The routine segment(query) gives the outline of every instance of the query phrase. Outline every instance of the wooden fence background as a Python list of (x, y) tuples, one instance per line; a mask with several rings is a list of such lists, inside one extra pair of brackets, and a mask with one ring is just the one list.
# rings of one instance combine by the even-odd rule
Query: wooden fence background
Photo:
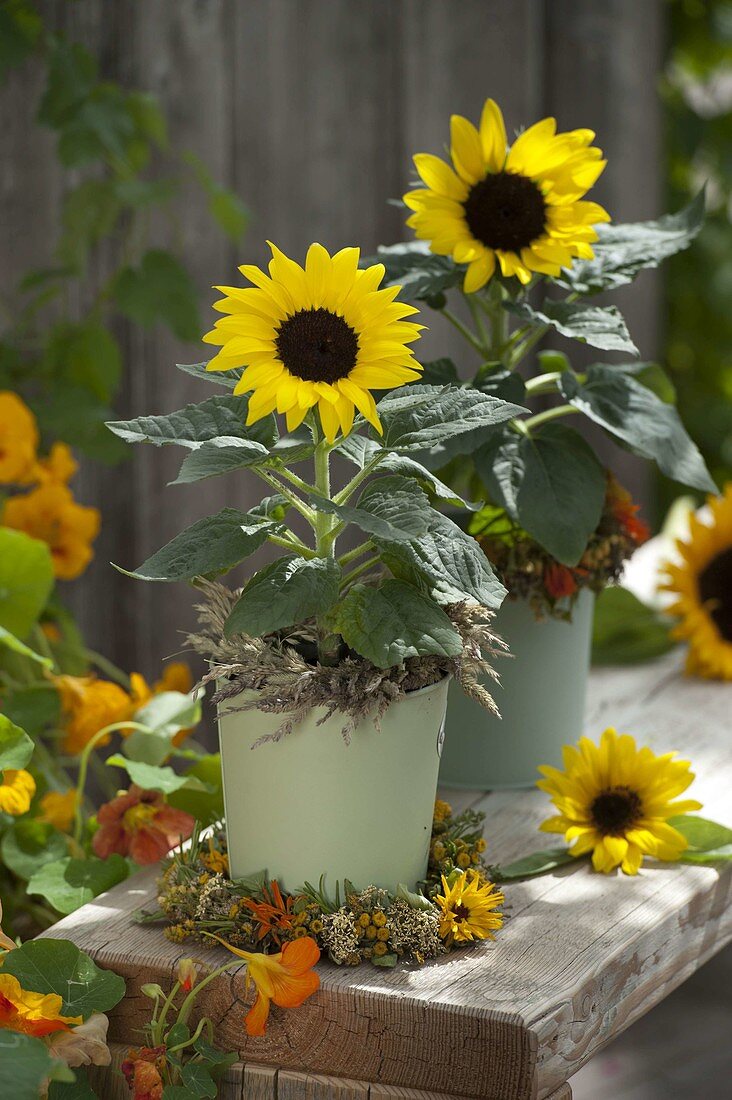
[[(663, 0), (336, 0), (43, 0), (37, 5), (55, 25), (94, 50), (104, 75), (160, 97), (174, 146), (196, 152), (216, 179), (236, 189), (255, 215), (240, 255), (212, 227), (203, 209), (193, 205), (183, 227), (185, 259), (200, 289), (203, 316), (212, 300), (211, 283), (236, 280), (236, 263), (264, 260), (266, 237), (298, 257), (313, 239), (333, 248), (357, 242), (366, 250), (408, 237), (400, 211), (385, 201), (402, 193), (409, 178), (412, 151), (442, 151), (453, 111), (475, 118), (489, 93), (503, 105), (510, 129), (554, 113), (561, 127), (592, 126), (610, 162), (595, 193), (618, 221), (654, 217), (660, 209), (660, 109), (657, 89), (663, 42)], [(113, 470), (86, 467), (75, 484), (78, 499), (102, 507), (104, 522), (94, 563), (82, 580), (66, 588), (89, 642), (125, 667), (156, 675), (162, 658), (180, 649), (181, 630), (192, 623), (190, 591), (183, 586), (145, 585), (115, 573), (108, 561), (134, 566), (188, 523), (229, 503), (250, 506), (259, 488), (244, 476), (166, 490), (181, 455), (138, 447), (129, 461)], [(0, 287), (12, 285), (27, 268), (46, 266), (55, 239), (64, 182), (54, 154), (53, 137), (33, 123), (41, 77), (24, 65), (0, 96)], [(171, 366), (206, 358), (203, 346), (181, 346), (164, 332), (119, 329), (126, 365), (119, 415), (169, 411), (204, 396), (206, 389)], [(657, 278), (647, 275), (618, 298), (644, 358), (653, 356), (658, 342), (659, 292)], [(455, 348), (446, 332), (429, 336), (430, 355)]]

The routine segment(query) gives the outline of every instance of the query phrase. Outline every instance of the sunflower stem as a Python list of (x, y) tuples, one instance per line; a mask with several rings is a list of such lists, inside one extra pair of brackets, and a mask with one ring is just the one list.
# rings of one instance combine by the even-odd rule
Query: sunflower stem
[(560, 418), (569, 415), (578, 413), (580, 410), (569, 404), (565, 404), (545, 410), (521, 422), (523, 428), (527, 433), (552, 420)]
[(561, 372), (550, 372), (533, 378), (526, 381), (525, 386), (526, 394), (532, 396), (553, 392), (556, 388), (556, 384), (561, 377)]
[(301, 498), (269, 472), (261, 468), (252, 467), (253, 472), (278, 493), (287, 499), (290, 503), (307, 521), (317, 532), (316, 521), (317, 517), (316, 512), (305, 503)]
[[(333, 529), (338, 527), (336, 517), (324, 512), (315, 512), (316, 556), (335, 558), (335, 549), (337, 534)], [(324, 616), (317, 616), (316, 621), (318, 636), (318, 660), (321, 665), (332, 666), (338, 663), (341, 640), (339, 635), (332, 632)], [(316, 446), (314, 458), (315, 478), (315, 489), (319, 496), (331, 501), (330, 455), (331, 447), (326, 440), (321, 440)]]
[(445, 317), (461, 334), (467, 341), (478, 353), (484, 359), (488, 353), (488, 350), (476, 335), (445, 306), (441, 311)]
[(376, 468), (384, 456), (386, 452), (384, 451), (376, 454), (353, 478), (344, 488), (333, 497), (334, 504), (343, 504), (347, 502), (356, 490), (368, 477)]
[(268, 534), (268, 541), (285, 549), (293, 551), (303, 557), (310, 559), (318, 556), (315, 551), (307, 546), (291, 532), (291, 537), (280, 536), (273, 534)]
[(377, 557), (371, 557), (360, 563), (342, 577), (341, 586), (343, 588), (352, 583), (358, 576), (381, 564)]
[(373, 548), (372, 540), (367, 540), (352, 550), (345, 553), (338, 558), (338, 564), (342, 567), (351, 562)]

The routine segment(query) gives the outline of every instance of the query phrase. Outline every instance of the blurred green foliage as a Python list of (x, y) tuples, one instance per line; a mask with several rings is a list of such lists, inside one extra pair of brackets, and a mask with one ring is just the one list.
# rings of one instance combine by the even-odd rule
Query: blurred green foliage
[[(677, 388), (679, 407), (690, 433), (700, 447), (719, 486), (732, 478), (732, 225), (729, 218), (732, 210), (732, 0), (669, 0), (670, 28), (669, 50), (662, 86), (665, 103), (671, 208), (678, 208), (706, 184), (708, 218), (693, 248), (672, 258), (667, 269), (667, 342), (665, 361)], [(668, 482), (661, 492), (667, 506), (678, 491)]]
[(190, 201), (190, 185), (203, 193), (212, 219), (232, 241), (239, 241), (247, 226), (248, 212), (237, 196), (214, 181), (202, 163), (192, 153), (178, 153), (169, 147), (165, 120), (154, 97), (100, 78), (95, 57), (82, 45), (50, 30), (29, 0), (0, 0), (0, 92), (11, 70), (18, 66), (43, 66), (46, 86), (36, 109), (36, 122), (54, 131), (64, 187), (59, 233), (42, 268), (25, 273), (0, 305), (0, 388), (18, 391), (35, 412), (43, 432), (51, 439), (63, 439), (96, 459), (114, 463), (127, 452), (123, 444), (104, 428), (121, 376), (122, 354), (115, 335), (117, 319), (124, 317), (143, 327), (163, 323), (181, 340), (197, 340), (200, 332), (196, 290), (179, 252), (150, 246), (150, 226), (166, 218), (173, 238), (180, 237), (181, 217), (175, 205)]

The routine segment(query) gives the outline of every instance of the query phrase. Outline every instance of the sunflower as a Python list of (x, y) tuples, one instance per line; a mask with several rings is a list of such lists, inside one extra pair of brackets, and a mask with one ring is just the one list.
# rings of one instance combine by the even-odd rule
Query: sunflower
[(401, 287), (378, 288), (386, 271), (381, 263), (359, 271), (359, 248), (345, 248), (331, 257), (321, 244), (310, 245), (304, 269), (270, 243), (272, 254), (268, 276), (256, 266), (244, 265), (239, 269), (254, 287), (216, 287), (227, 296), (213, 306), (227, 316), (217, 321), (214, 329), (203, 337), (204, 341), (222, 347), (208, 365), (209, 371), (246, 367), (233, 392), (238, 394), (250, 391), (248, 425), (275, 411), (285, 415), (289, 432), (299, 426), (311, 408), (317, 405), (325, 438), (332, 444), (340, 430), (345, 436), (351, 430), (356, 408), (378, 431), (382, 431), (371, 389), (392, 389), (417, 378), (422, 368), (406, 345), (417, 339), (423, 326), (403, 320), (418, 310), (395, 299)]
[(573, 258), (593, 259), (592, 243), (598, 238), (593, 225), (610, 220), (606, 211), (595, 202), (580, 201), (602, 172), (606, 164), (600, 149), (590, 144), (595, 134), (586, 128), (558, 134), (554, 118), (545, 118), (520, 134), (509, 150), (503, 116), (497, 104), (489, 98), (484, 105), (479, 130), (468, 120), (454, 114), (451, 119), (451, 156), (454, 169), (433, 154), (418, 154), (413, 159), (425, 187), (405, 194), (404, 203), (414, 212), (407, 221), (420, 239), (429, 241), (432, 253), (451, 255), (457, 263), (468, 264), (464, 282), (465, 293), (475, 292), (490, 280), (498, 263), (503, 276), (516, 276), (522, 284), (529, 284), (533, 272), (557, 277), (562, 267), (570, 266)]
[(721, 497), (709, 497), (709, 522), (693, 514), (689, 518), (689, 541), (677, 541), (676, 545), (681, 557), (680, 563), (666, 563), (665, 570), (668, 580), (660, 587), (677, 597), (667, 610), (681, 620), (672, 633), (679, 639), (687, 641), (689, 646), (686, 667), (688, 673), (714, 679), (732, 680), (732, 482)]
[(586, 737), (581, 738), (577, 747), (564, 746), (564, 771), (544, 765), (538, 769), (546, 778), (536, 783), (539, 788), (549, 793), (559, 813), (543, 822), (539, 829), (552, 833), (563, 833), (573, 856), (582, 856), (591, 852), (594, 870), (608, 873), (620, 865), (625, 874), (636, 875), (644, 855), (666, 861), (676, 860), (688, 845), (684, 836), (667, 822), (668, 818), (702, 808), (696, 800), (670, 801), (688, 788), (694, 778), (688, 761), (674, 760), (675, 752), (656, 757), (649, 747), (637, 748), (633, 737), (610, 728), (604, 731), (598, 747)]
[(493, 932), (502, 926), (503, 914), (497, 911), (504, 901), (504, 895), (491, 883), (474, 871), (465, 871), (457, 876), (451, 886), (443, 874), (442, 878), (443, 894), (436, 896), (435, 900), (440, 910), (440, 936), (450, 942), (460, 943), (494, 937)]

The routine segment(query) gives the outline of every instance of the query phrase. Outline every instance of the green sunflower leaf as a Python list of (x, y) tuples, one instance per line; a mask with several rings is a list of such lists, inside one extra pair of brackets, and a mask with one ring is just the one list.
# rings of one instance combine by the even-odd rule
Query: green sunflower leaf
[(363, 259), (360, 266), (365, 267), (380, 263), (385, 266), (386, 271), (383, 286), (391, 286), (398, 283), (401, 287), (400, 297), (406, 300), (421, 300), (436, 297), (462, 282), (466, 268), (462, 265), (458, 265), (449, 257), (435, 255), (430, 251), (428, 243), (415, 240), (390, 246), (379, 246), (377, 255)]
[(341, 569), (332, 558), (317, 558), (309, 559), (287, 556), (264, 567), (247, 583), (224, 626), (224, 634), (228, 637), (239, 632), (255, 637), (304, 621), (314, 615), (327, 611), (338, 599)]
[(575, 565), (585, 551), (589, 538), (599, 522), (605, 495), (605, 474), (591, 448), (576, 431), (558, 423), (547, 423), (528, 436), (507, 432), (486, 444), (474, 457), (477, 471), (491, 495), (523, 529), (561, 562), (570, 566)]
[(415, 403), (399, 405), (396, 397), (390, 407), (384, 400), (377, 406), (384, 430), (382, 446), (389, 450), (403, 452), (426, 451), (449, 440), (459, 449), (461, 437), (467, 437), (466, 447), (472, 451), (475, 446), (475, 429), (485, 430), (487, 439), (488, 430), (527, 411), (522, 407), (470, 388), (411, 386), (409, 396)]
[(221, 385), (233, 391), (243, 372), (243, 368), (233, 368), (227, 371), (207, 371), (207, 361), (194, 364), (185, 364), (177, 363), (176, 368), (196, 378)]
[(682, 861), (703, 862), (721, 859), (732, 859), (732, 829), (721, 824), (699, 816), (686, 814), (668, 819), (668, 823), (685, 837), (690, 847), (681, 856)]
[(27, 733), (15, 724), (4, 714), (0, 714), (0, 771), (9, 769), (14, 770), (25, 768), (34, 751), (34, 743)]
[(128, 421), (108, 422), (107, 428), (126, 442), (149, 442), (157, 446), (175, 444), (194, 450), (201, 444), (222, 436), (254, 441), (269, 447), (276, 437), (276, 426), (274, 416), (270, 415), (247, 427), (248, 396), (225, 395), (212, 397), (198, 404), (190, 404), (175, 412), (156, 416), (144, 416)]
[(130, 876), (128, 862), (120, 855), (114, 854), (103, 860), (92, 856), (85, 859), (66, 857), (46, 863), (33, 873), (28, 883), (28, 893), (44, 897), (53, 908), (63, 915), (68, 915)]
[(643, 268), (655, 268), (665, 259), (687, 248), (699, 232), (704, 221), (705, 198), (703, 190), (681, 211), (648, 222), (614, 225), (597, 225), (598, 241), (592, 245), (595, 255), (593, 260), (575, 260), (570, 269), (564, 269), (557, 282), (581, 294), (594, 293), (619, 287), (631, 282)]
[(262, 464), (269, 461), (270, 453), (267, 447), (254, 440), (223, 436), (209, 440), (186, 456), (181, 466), (178, 477), (169, 484), (188, 484), (250, 466)]
[(350, 647), (381, 669), (402, 663), (408, 657), (431, 655), (456, 658), (462, 650), (462, 640), (448, 616), (429, 599), (412, 586), (397, 580), (388, 580), (378, 587), (355, 584), (336, 609), (334, 615), (335, 627)]
[(138, 324), (148, 327), (158, 321), (164, 322), (180, 340), (196, 340), (200, 333), (196, 289), (185, 267), (170, 253), (160, 250), (149, 250), (143, 257), (138, 268), (128, 266), (120, 270), (114, 280), (113, 291), (116, 303), (121, 312)]
[(195, 577), (227, 572), (250, 555), (266, 541), (269, 532), (277, 529), (278, 522), (227, 507), (215, 515), (198, 521), (180, 533), (133, 571), (119, 570), (127, 575), (140, 579), (165, 582), (189, 580)]
[(588, 367), (583, 379), (571, 372), (562, 373), (558, 383), (559, 389), (567, 401), (643, 457), (655, 460), (662, 472), (676, 481), (707, 492), (717, 491), (700, 452), (687, 433), (675, 408), (661, 400), (647, 387), (624, 371), (611, 365), (595, 364)]
[[(422, 488), (433, 494), (439, 501), (457, 508), (464, 508), (470, 511), (478, 511), (482, 504), (466, 501), (453, 488), (442, 481), (435, 474), (413, 458), (406, 455), (393, 452), (382, 455), (378, 468), (380, 472), (388, 472), (414, 478)], [(379, 452), (384, 451), (376, 441), (363, 436), (347, 436), (339, 450), (360, 470)]]
[(426, 534), (432, 513), (426, 495), (413, 480), (395, 475), (390, 477), (380, 478), (368, 484), (361, 494), (357, 505), (337, 504), (333, 501), (311, 495), (309, 499), (318, 511), (336, 515), (346, 523), (353, 523), (367, 533), (392, 542), (406, 541)]
[(491, 876), (494, 881), (501, 882), (531, 877), (548, 873), (558, 868), (576, 861), (567, 848), (558, 848), (533, 853), (514, 862), (506, 865), (499, 865), (491, 868)]
[[(6, 955), (3, 960), (3, 973), (12, 973), (24, 988), (40, 993), (54, 993), (60, 995), (63, 1001), (62, 1014), (74, 1016), (79, 1015), (86, 1019), (95, 1012), (107, 1012), (121, 1000), (125, 993), (125, 981), (111, 971), (98, 968), (91, 958), (70, 941), (48, 937), (31, 940)], [(113, 860), (122, 858), (113, 856)]]
[(540, 309), (535, 309), (527, 303), (507, 303), (506, 308), (517, 316), (534, 324), (548, 325), (567, 338), (574, 339), (600, 349), (627, 352), (638, 355), (638, 350), (630, 337), (626, 324), (618, 309), (614, 306), (599, 307), (580, 302), (554, 301), (549, 299), (544, 301)]

